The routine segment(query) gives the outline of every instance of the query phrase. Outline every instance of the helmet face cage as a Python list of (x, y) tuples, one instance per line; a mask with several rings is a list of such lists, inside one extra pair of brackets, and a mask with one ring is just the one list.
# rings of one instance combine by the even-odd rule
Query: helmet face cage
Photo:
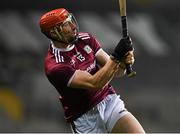
[[(77, 22), (73, 14), (71, 13), (69, 13), (67, 19), (66, 19), (62, 22), (59, 24), (57, 24), (57, 27), (59, 27), (59, 31), (58, 29), (55, 29), (55, 31), (58, 37), (58, 41), (66, 43), (72, 43), (76, 41), (78, 37), (79, 27)], [(66, 38), (63, 33), (62, 31), (65, 24), (66, 25), (71, 25), (71, 24), (75, 25), (76, 33), (76, 34), (73, 40), (72, 39), (70, 40), (66, 39)]]

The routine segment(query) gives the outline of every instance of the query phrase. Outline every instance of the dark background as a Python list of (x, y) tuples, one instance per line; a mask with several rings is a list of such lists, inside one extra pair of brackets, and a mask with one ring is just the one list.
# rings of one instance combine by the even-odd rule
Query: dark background
[[(101, 43), (103, 48), (110, 54), (121, 37), (121, 28), (119, 10), (119, 5), (117, 0), (106, 1), (104, 0), (90, 0), (92, 1), (78, 0), (74, 1), (70, 0), (53, 0), (49, 1), (21, 0), (12, 1), (8, 0), (2, 0), (0, 6), (0, 96), (0, 132), (70, 132), (69, 125), (64, 121), (62, 108), (58, 100), (58, 95), (56, 91), (47, 80), (44, 74), (43, 63), (43, 59), (47, 51), (49, 41), (40, 32), (38, 25), (39, 17), (45, 12), (56, 8), (63, 7), (69, 10), (75, 15), (80, 27), (80, 31), (89, 32), (96, 36)], [(180, 81), (179, 77), (180, 73), (179, 69), (180, 65), (179, 57), (180, 47), (179, 43), (180, 41), (180, 17), (179, 12), (180, 4), (180, 0), (128, 0), (127, 5), (129, 31), (133, 41), (135, 48), (136, 61), (133, 67), (137, 72), (137, 76), (133, 78), (117, 78), (112, 81), (112, 85), (117, 88), (117, 91), (125, 102), (126, 106), (138, 119), (147, 132), (180, 132), (180, 119), (178, 115), (180, 112)]]

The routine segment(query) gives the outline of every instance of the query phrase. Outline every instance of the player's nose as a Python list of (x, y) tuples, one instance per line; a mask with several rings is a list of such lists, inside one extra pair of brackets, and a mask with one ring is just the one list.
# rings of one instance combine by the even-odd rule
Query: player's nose
[(71, 21), (70, 26), (72, 29), (73, 30), (75, 30), (77, 26), (76, 25), (76, 24), (72, 22)]

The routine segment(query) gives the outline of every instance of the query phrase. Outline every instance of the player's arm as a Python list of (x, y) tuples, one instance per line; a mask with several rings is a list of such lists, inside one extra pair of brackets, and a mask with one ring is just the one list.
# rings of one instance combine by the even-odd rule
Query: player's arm
[[(73, 76), (71, 81), (69, 85), (71, 87), (77, 88), (90, 89), (100, 89), (102, 88), (111, 81), (114, 76), (117, 75), (117, 71), (121, 76), (124, 75), (125, 65), (124, 63), (118, 63), (113, 60), (102, 50), (101, 52), (98, 52), (97, 58), (102, 60), (100, 63), (101, 63), (101, 65), (105, 64), (100, 70), (93, 75), (85, 71), (77, 70), (76, 71)], [(133, 52), (131, 51), (129, 51), (125, 59), (126, 63), (131, 64), (135, 63), (134, 62)]]
[(119, 66), (119, 63), (115, 61), (110, 58), (109, 58), (103, 67), (99, 70), (93, 75), (92, 75), (86, 71), (76, 70), (72, 79), (69, 85), (71, 87), (75, 88), (92, 89), (102, 89), (113, 77), (117, 71)]

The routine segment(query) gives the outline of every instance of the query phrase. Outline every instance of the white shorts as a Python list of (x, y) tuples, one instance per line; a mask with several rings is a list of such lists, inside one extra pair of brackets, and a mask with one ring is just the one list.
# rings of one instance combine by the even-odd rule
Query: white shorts
[(110, 94), (112, 95), (108, 95), (106, 98), (93, 108), (71, 123), (71, 128), (73, 132), (78, 133), (106, 133), (111, 132), (116, 122), (122, 117), (126, 114), (129, 113), (126, 109), (124, 103), (117, 94)]

